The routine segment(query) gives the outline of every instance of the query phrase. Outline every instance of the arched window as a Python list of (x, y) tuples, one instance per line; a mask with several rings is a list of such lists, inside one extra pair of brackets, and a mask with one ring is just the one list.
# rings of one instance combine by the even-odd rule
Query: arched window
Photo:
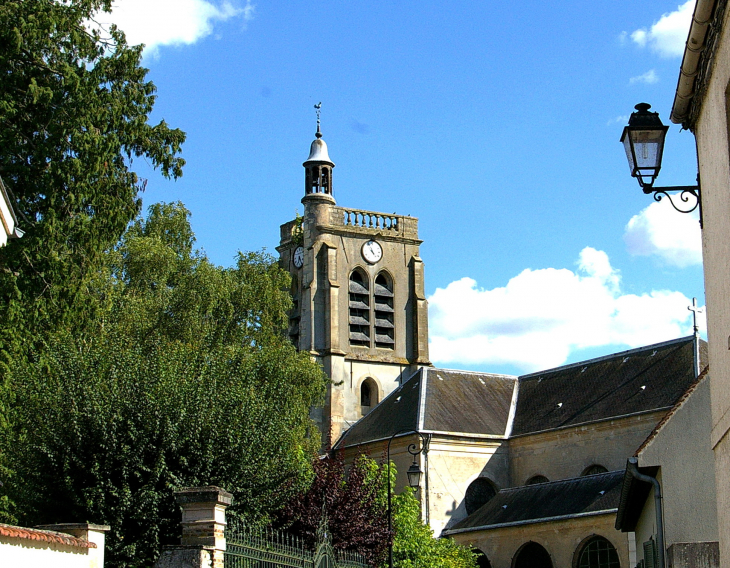
[(512, 565), (513, 568), (552, 568), (552, 562), (549, 554), (546, 549), (537, 543), (531, 541), (523, 545), (518, 551), (513, 560)]
[(605, 473), (609, 470), (603, 466), (599, 464), (593, 464), (585, 469), (580, 476), (596, 475), (597, 474)]
[(371, 342), (370, 337), (370, 296), (367, 276), (361, 270), (357, 269), (350, 274), (349, 289), (349, 337), (351, 345), (356, 345), (370, 347)]
[(474, 551), (476, 556), (476, 560), (478, 568), (492, 568), (490, 562), (488, 558), (484, 552), (478, 549), (474, 549)]
[(491, 481), (483, 477), (479, 477), (472, 482), (467, 488), (464, 501), (467, 514), (470, 515), (493, 498), (496, 494), (496, 490)]
[(374, 308), (375, 340), (376, 347), (380, 348), (393, 349), (395, 344), (394, 331), (393, 283), (389, 275), (385, 272), (380, 272), (376, 278), (373, 292)]
[(526, 481), (525, 485), (529, 485), (545, 483), (549, 482), (548, 478), (542, 475), (534, 475)]
[(368, 413), (371, 408), (378, 404), (378, 390), (376, 382), (372, 378), (368, 377), (362, 383), (360, 387), (360, 402), (363, 416)]
[(617, 552), (614, 546), (606, 539), (600, 536), (593, 536), (586, 540), (579, 546), (577, 558), (576, 568), (620, 568), (620, 564)]

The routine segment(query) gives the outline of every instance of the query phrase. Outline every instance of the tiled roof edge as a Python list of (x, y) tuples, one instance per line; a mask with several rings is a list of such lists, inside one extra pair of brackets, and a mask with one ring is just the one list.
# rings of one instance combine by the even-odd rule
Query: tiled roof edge
[(63, 533), (51, 531), (27, 528), (3, 524), (0, 524), (0, 536), (53, 543), (79, 548), (87, 548), (85, 549), (98, 548), (95, 543)]
[(633, 457), (638, 457), (639, 453), (648, 446), (659, 433), (664, 426), (669, 420), (684, 404), (690, 396), (707, 376), (709, 371), (709, 366), (706, 366), (696, 379), (685, 391), (674, 405), (657, 424), (633, 455)]
[(648, 350), (686, 342), (693, 341), (695, 336), (692, 335), (667, 341), (648, 345), (632, 349), (577, 362), (524, 375), (519, 376), (520, 380), (533, 378), (546, 374), (594, 363), (608, 360)]
[(449, 529), (442, 531), (441, 535), (450, 535), (469, 532), (473, 532), (481, 530), (490, 530), (509, 527), (549, 522), (602, 515), (613, 514), (617, 512), (618, 508), (612, 508), (603, 510), (548, 517), (501, 523), (490, 525), (484, 525), (476, 527), (471, 527), (459, 529)]

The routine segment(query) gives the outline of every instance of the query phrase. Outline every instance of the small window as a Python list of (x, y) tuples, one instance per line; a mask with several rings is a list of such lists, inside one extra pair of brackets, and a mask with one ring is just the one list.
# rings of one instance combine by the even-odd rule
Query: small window
[(580, 552), (577, 568), (620, 568), (620, 564), (617, 552), (614, 546), (606, 538), (599, 536), (594, 536), (585, 542)]
[(535, 475), (530, 478), (526, 481), (525, 485), (529, 485), (545, 483), (549, 482), (548, 478), (542, 475)]
[(491, 500), (496, 494), (496, 490), (491, 481), (483, 477), (481, 477), (474, 480), (468, 487), (466, 492), (464, 501), (467, 514), (470, 515)]
[(585, 469), (581, 475), (582, 476), (594, 475), (604, 473), (608, 471), (605, 467), (599, 464), (593, 464)]
[(368, 377), (362, 383), (360, 389), (360, 402), (362, 407), (371, 407), (377, 405), (379, 401), (378, 398), (378, 390), (376, 382), (372, 378)]

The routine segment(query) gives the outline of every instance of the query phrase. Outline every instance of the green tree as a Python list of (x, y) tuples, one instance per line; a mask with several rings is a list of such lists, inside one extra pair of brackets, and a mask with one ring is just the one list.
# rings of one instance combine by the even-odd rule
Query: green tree
[(155, 86), (146, 79), (147, 70), (140, 66), (141, 46), (129, 47), (122, 32), (114, 27), (105, 33), (88, 24), (100, 10), (110, 10), (111, 0), (0, 0), (0, 175), (11, 194), (25, 236), (0, 250), (0, 348), (7, 350), (12, 342), (37, 335), (42, 327), (77, 323), (86, 305), (83, 288), (84, 277), (95, 269), (104, 251), (112, 247), (139, 211), (138, 192), (143, 185), (132, 169), (133, 159), (144, 158), (167, 177), (180, 177), (184, 162), (179, 156), (185, 134), (162, 121), (154, 126), (147, 122), (155, 100)]
[(288, 275), (263, 253), (240, 254), (236, 265), (228, 270), (212, 265), (203, 254), (195, 251), (186, 209), (180, 204), (152, 206), (148, 219), (134, 222), (118, 248), (106, 255), (106, 263), (85, 285), (88, 308), (98, 315), (80, 331), (63, 329), (46, 334), (39, 349), (13, 367), (15, 393), (13, 435), (4, 441), (13, 475), (4, 480), (22, 522), (86, 521), (110, 524), (107, 566), (149, 566), (163, 544), (174, 542), (178, 529), (179, 515), (171, 491), (179, 486), (220, 485), (235, 494), (232, 514), (260, 522), (311, 481), (311, 457), (319, 446), (319, 437), (309, 417), (310, 406), (321, 401), (327, 377), (306, 353), (297, 353), (284, 334), (289, 305)]
[(420, 504), (411, 488), (407, 488), (400, 494), (393, 497), (393, 528), (394, 532), (393, 549), (394, 566), (398, 568), (477, 568), (475, 555), (470, 548), (458, 544), (451, 538), (433, 538), (433, 531), (421, 519), (421, 513)]

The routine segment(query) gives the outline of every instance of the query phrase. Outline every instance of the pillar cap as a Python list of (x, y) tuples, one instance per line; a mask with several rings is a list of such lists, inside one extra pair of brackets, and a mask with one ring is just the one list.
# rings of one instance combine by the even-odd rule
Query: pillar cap
[(174, 492), (176, 501), (180, 505), (195, 503), (212, 503), (230, 506), (233, 500), (233, 495), (220, 487), (212, 486), (204, 487), (192, 487), (179, 489)]

